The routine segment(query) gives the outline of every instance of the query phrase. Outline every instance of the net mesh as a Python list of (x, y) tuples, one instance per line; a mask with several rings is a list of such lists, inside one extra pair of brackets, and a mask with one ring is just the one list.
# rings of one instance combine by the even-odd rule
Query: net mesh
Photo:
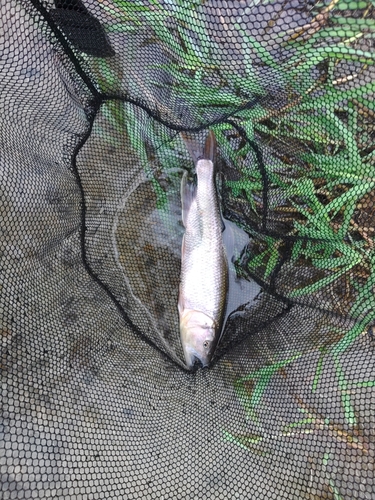
[[(241, 0), (237, 1), (171, 0), (9, 0), (1, 2), (0, 231), (0, 308), (2, 388), (0, 465), (3, 500), (28, 498), (225, 499), (246, 498), (329, 499), (374, 498), (374, 343), (375, 229), (374, 56), (375, 4), (371, 1)], [(227, 317), (223, 334), (209, 367), (188, 372), (184, 363), (177, 308), (183, 229), (181, 218), (180, 184), (183, 171), (195, 173), (181, 131), (202, 145), (209, 129), (218, 141), (217, 182), (224, 223), (235, 233)]]

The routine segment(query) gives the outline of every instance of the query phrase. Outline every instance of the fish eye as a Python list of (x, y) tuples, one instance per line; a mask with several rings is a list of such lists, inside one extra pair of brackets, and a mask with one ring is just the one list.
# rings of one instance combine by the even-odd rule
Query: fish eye
[(207, 340), (206, 339), (203, 343), (203, 347), (207, 349), (209, 346), (209, 341)]

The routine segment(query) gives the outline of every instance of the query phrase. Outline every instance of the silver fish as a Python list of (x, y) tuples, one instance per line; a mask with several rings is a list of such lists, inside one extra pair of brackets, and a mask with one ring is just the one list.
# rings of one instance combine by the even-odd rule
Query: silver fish
[(200, 361), (203, 366), (207, 366), (210, 362), (221, 332), (228, 286), (228, 264), (223, 243), (222, 232), (223, 228), (215, 182), (215, 172), (213, 160), (216, 149), (216, 140), (214, 135), (211, 131), (207, 138), (203, 158), (199, 159), (195, 145), (184, 137), (187, 147), (195, 160), (197, 181), (196, 185), (188, 181), (185, 171), (181, 183), (182, 218), (185, 229), (182, 245), (181, 260), (181, 275), (178, 304), (180, 324), (180, 334), (186, 363), (189, 369), (194, 366), (196, 359)]

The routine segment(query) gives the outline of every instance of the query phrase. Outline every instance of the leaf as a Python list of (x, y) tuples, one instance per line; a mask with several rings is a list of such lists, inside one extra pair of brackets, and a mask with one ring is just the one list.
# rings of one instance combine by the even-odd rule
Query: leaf
[(117, 23), (107, 24), (105, 26), (106, 32), (111, 33), (135, 33), (139, 30), (138, 26), (135, 26), (127, 23), (121, 22)]
[(250, 95), (265, 96), (267, 91), (263, 88), (260, 84), (254, 73), (245, 77), (236, 74), (232, 74), (228, 80), (230, 85), (238, 89), (242, 92), (246, 92), (250, 94)]
[(346, 379), (337, 355), (334, 355), (333, 358), (334, 363), (337, 377), (338, 381), (338, 385), (340, 392), (341, 400), (344, 411), (345, 417), (347, 421), (350, 425), (357, 425), (357, 420), (355, 414), (354, 408), (351, 402), (350, 396), (348, 392), (348, 383)]
[[(124, 13), (125, 14), (131, 12), (135, 12), (138, 14), (150, 10), (150, 8), (139, 3), (134, 3), (133, 1), (123, 0), (112, 0), (113, 4), (119, 7)], [(104, 3), (103, 6), (104, 9), (108, 9), (108, 8)]]
[[(280, 65), (264, 47), (261, 43), (257, 41), (254, 37), (248, 36), (240, 26), (239, 24), (236, 24), (235, 27), (242, 36), (247, 45), (245, 45), (242, 41), (244, 49), (249, 48), (253, 54), (255, 54), (261, 59), (263, 63), (279, 72), (280, 70)], [(246, 68), (250, 75), (254, 71), (252, 63), (250, 63), (251, 57), (247, 56), (245, 59)], [(250, 51), (245, 50), (244, 53), (246, 56)]]
[(356, 11), (361, 9), (365, 9), (368, 7), (368, 3), (364, 1), (353, 0), (349, 1), (348, 1), (343, 0), (339, 2), (338, 3), (335, 7), (336, 10), (352, 10)]
[(194, 42), (192, 38), (188, 36), (184, 29), (182, 27), (178, 27), (179, 34), (184, 42), (186, 52), (184, 58), (188, 63), (192, 67), (199, 67), (211, 64), (213, 59), (210, 55), (210, 44), (207, 36), (206, 35), (206, 30), (202, 30), (201, 35), (198, 39), (201, 43), (199, 44)]
[(351, 328), (340, 341), (331, 348), (330, 352), (334, 357), (342, 353), (349, 348), (351, 344), (355, 341), (371, 322), (371, 317), (367, 316)]
[(285, 426), (285, 430), (288, 430), (298, 428), (306, 425), (313, 424), (315, 421), (316, 420), (312, 417), (307, 417), (300, 420), (301, 421), (291, 423)]
[[(258, 405), (271, 379), (277, 371), (300, 358), (303, 353), (297, 353), (289, 358), (273, 364), (273, 365), (266, 366), (239, 379), (235, 383), (236, 391), (241, 389), (241, 402), (246, 401), (246, 406), (253, 410)], [(246, 392), (243, 391), (243, 383), (251, 380), (255, 380), (256, 382), (251, 398), (248, 397)]]
[[(375, 64), (375, 55), (370, 52), (345, 46), (344, 43), (332, 46), (320, 47), (316, 48), (313, 52), (309, 52), (308, 56), (305, 61), (302, 62), (299, 54), (290, 58), (287, 62), (282, 64), (281, 67), (284, 71), (288, 71), (294, 76), (303, 75), (312, 67), (318, 64), (328, 58), (349, 60), (350, 61), (355, 61), (370, 65)], [(295, 65), (297, 69), (291, 70), (290, 68)]]
[(266, 456), (270, 455), (270, 451), (265, 450), (254, 447), (263, 441), (263, 437), (259, 435), (235, 435), (225, 431), (223, 431), (224, 437), (228, 442), (234, 443), (242, 448), (262, 456)]
[(226, 431), (224, 431), (224, 436), (227, 440), (231, 442), (235, 442), (238, 444), (244, 445), (245, 448), (248, 448), (247, 444), (257, 444), (263, 440), (263, 436), (259, 435), (253, 435), (235, 436), (232, 434)]
[(234, 196), (237, 197), (243, 192), (245, 192), (245, 195), (248, 200), (252, 199), (252, 195), (253, 191), (258, 192), (262, 189), (262, 183), (259, 181), (243, 180), (238, 181), (226, 181), (226, 185), (230, 188)]
[[(360, 100), (362, 95), (364, 96), (375, 92), (375, 81), (370, 81), (369, 83), (349, 89), (341, 90), (339, 88), (328, 86), (325, 90), (323, 96), (314, 96), (314, 98), (307, 96), (294, 108), (296, 112), (298, 111), (313, 110), (317, 110), (321, 108), (329, 109), (334, 111), (335, 107), (352, 99)], [(372, 101), (369, 102), (373, 105)]]
[(331, 478), (329, 481), (330, 489), (331, 489), (334, 496), (334, 500), (344, 500), (344, 497), (342, 496), (341, 495), (338, 488), (335, 485), (334, 481)]
[(293, 245), (291, 258), (291, 262), (294, 263), (297, 261), (301, 254), (303, 243), (303, 241), (301, 240), (297, 240)]
[(330, 276), (327, 276), (303, 288), (300, 288), (295, 290), (289, 294), (289, 298), (294, 298), (299, 297), (305, 295), (314, 293), (324, 288), (336, 280), (348, 270), (344, 269), (331, 274)]
[(267, 263), (264, 275), (265, 278), (267, 278), (271, 275), (275, 268), (278, 262), (280, 257), (277, 249), (274, 245), (271, 249), (270, 255)]
[(367, 381), (352, 383), (352, 386), (357, 387), (367, 388), (370, 387), (375, 387), (375, 380), (370, 380), (372, 381)]
[[(374, 19), (368, 18), (355, 18), (335, 16), (332, 20), (333, 21), (335, 25), (341, 25), (351, 27), (358, 27), (365, 28), (371, 30), (375, 30), (375, 23)], [(345, 26), (343, 29), (345, 30)]]
[(312, 385), (312, 392), (313, 394), (316, 390), (318, 386), (323, 369), (324, 359), (327, 353), (327, 349), (324, 347), (320, 349), (320, 353), (314, 378)]
[(178, 94), (191, 104), (199, 106), (212, 106), (214, 107), (227, 106), (240, 107), (244, 102), (244, 100), (226, 91), (214, 89), (201, 84), (193, 89), (185, 89), (181, 88), (178, 90)]

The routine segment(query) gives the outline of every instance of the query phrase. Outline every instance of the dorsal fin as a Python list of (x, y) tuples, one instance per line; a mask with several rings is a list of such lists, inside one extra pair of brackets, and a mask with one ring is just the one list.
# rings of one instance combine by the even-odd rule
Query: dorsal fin
[(185, 171), (182, 178), (181, 183), (181, 194), (182, 216), (182, 220), (185, 227), (186, 227), (187, 223), (188, 214), (191, 207), (194, 202), (196, 195), (196, 187), (193, 183), (188, 180), (188, 175), (186, 171)]

